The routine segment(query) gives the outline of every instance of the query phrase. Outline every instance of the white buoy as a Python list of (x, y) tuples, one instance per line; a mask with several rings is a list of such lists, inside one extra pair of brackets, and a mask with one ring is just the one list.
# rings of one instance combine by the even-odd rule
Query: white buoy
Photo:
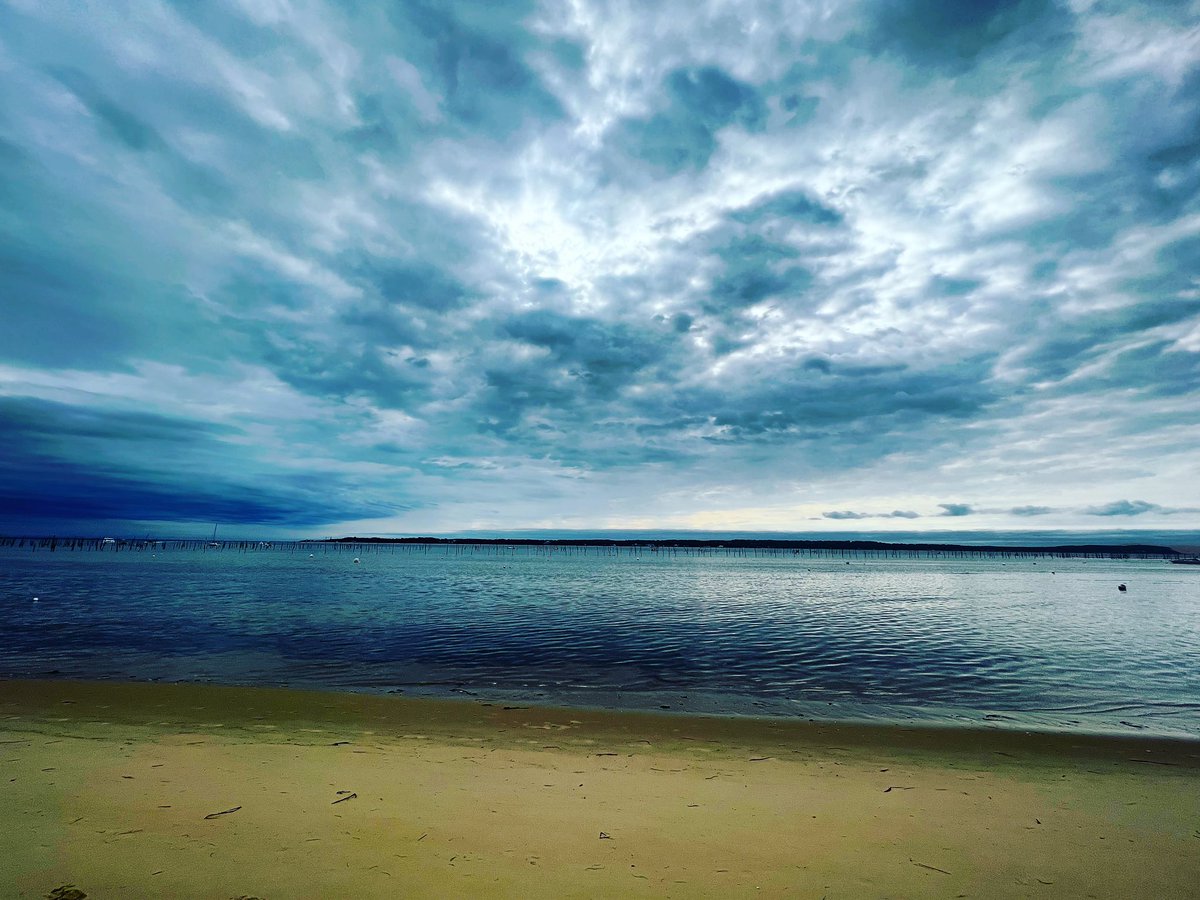
[(360, 563), (360, 559), (358, 558), (356, 558), (352, 561), (356, 564), (358, 564)]
[(33, 602), (35, 602), (35, 603), (39, 602), (39, 598), (35, 596), (34, 598), (33, 596)]
[(309, 556), (310, 559), (314, 558), (314, 554), (310, 553)]

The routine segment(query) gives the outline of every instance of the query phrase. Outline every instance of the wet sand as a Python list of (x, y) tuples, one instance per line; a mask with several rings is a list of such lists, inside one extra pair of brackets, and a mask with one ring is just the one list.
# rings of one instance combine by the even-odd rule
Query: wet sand
[(0, 896), (41, 898), (70, 883), (90, 898), (171, 897), (225, 898), (510, 896), (515, 897), (1195, 897), (1200, 883), (1200, 742), (878, 727), (605, 712), (206, 686), (0, 681)]

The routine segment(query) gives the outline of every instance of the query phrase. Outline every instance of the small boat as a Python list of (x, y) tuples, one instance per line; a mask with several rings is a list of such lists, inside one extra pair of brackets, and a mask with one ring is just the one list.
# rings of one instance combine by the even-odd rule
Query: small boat
[(1200, 565), (1200, 557), (1192, 557), (1190, 558), (1174, 558), (1170, 560), (1170, 563), (1184, 565)]

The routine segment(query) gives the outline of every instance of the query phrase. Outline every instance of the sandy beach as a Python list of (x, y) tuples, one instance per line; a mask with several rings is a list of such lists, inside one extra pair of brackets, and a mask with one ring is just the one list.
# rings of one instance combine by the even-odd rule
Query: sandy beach
[(37, 898), (69, 885), (91, 898), (170, 897), (220, 898), (509, 896), (514, 897), (1194, 897), (1200, 880), (1200, 743), (985, 731), (931, 730), (621, 713), (208, 686), (0, 681), (0, 895)]

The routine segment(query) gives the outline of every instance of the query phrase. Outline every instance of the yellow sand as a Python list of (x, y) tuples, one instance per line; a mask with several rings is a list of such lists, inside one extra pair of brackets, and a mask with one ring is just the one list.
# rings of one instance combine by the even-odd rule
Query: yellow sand
[(0, 897), (42, 897), (69, 883), (93, 898), (180, 897), (752, 897), (1196, 897), (1200, 892), (1200, 744), (977, 732), (892, 729), (588, 712), (250, 689), (62, 682), (0, 682)]

